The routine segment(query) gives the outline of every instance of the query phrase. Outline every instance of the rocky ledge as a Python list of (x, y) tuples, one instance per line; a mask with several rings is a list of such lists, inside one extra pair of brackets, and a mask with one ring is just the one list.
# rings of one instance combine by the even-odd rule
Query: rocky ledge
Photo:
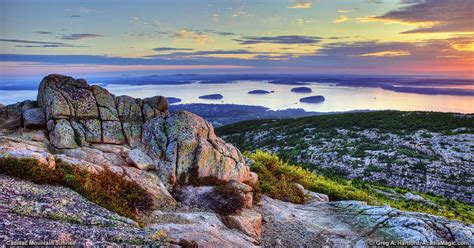
[(235, 229), (228, 228), (215, 213), (203, 211), (199, 209), (182, 206), (156, 211), (152, 214), (155, 218), (154, 223), (144, 227), (139, 227), (135, 221), (120, 216), (84, 199), (81, 195), (67, 188), (55, 186), (39, 185), (26, 181), (0, 175), (0, 244), (8, 244), (8, 242), (58, 242), (58, 244), (72, 244), (78, 247), (86, 247), (107, 246), (119, 244), (124, 245), (147, 245), (155, 247), (192, 247), (196, 245), (207, 247), (218, 244), (228, 247), (255, 247), (256, 240)]
[(269, 247), (367, 247), (367, 245), (388, 246), (382, 242), (393, 242), (390, 246), (396, 246), (399, 241), (426, 243), (420, 246), (433, 246), (443, 244), (474, 245), (474, 226), (455, 221), (448, 221), (447, 219), (426, 214), (405, 212), (394, 209), (388, 206), (368, 206), (364, 202), (352, 201), (322, 202), (315, 202), (304, 205), (300, 205), (279, 201), (264, 196), (260, 210), (265, 220), (262, 245)]

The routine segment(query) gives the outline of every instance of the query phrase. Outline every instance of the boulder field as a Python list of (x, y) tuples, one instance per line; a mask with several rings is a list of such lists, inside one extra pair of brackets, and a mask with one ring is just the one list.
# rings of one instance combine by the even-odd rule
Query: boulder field
[[(326, 195), (308, 191), (298, 184), (298, 188), (311, 199), (306, 205), (291, 204), (265, 197), (259, 202), (253, 202), (254, 190), (251, 186), (258, 182), (258, 176), (252, 172), (239, 150), (217, 137), (211, 124), (196, 114), (184, 111), (170, 113), (168, 99), (160, 96), (142, 99), (113, 95), (100, 86), (87, 84), (85, 80), (59, 75), (49, 75), (43, 79), (39, 87), (37, 101), (26, 101), (6, 106), (0, 104), (0, 158), (28, 158), (54, 169), (58, 161), (93, 173), (108, 170), (138, 185), (152, 196), (153, 209), (140, 226), (133, 220), (118, 215), (89, 201), (70, 189), (59, 186), (40, 185), (0, 174), (0, 244), (14, 240), (65, 241), (84, 246), (122, 244), (162, 245), (166, 247), (251, 247), (260, 245), (274, 247), (299, 247), (351, 245), (364, 247), (372, 242), (384, 240), (474, 242), (472, 225), (423, 214), (412, 214), (385, 207), (370, 207), (358, 202), (330, 202)], [(229, 204), (220, 192), (222, 185), (229, 187), (242, 196), (242, 208), (230, 214), (223, 214), (216, 210), (216, 204)], [(206, 185), (196, 184), (206, 181)]]

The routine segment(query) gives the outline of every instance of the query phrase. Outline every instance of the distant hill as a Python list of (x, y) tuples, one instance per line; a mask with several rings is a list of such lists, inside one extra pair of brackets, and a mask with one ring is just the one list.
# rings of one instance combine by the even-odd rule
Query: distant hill
[(275, 119), (301, 117), (322, 114), (318, 112), (309, 112), (302, 109), (271, 110), (265, 107), (259, 106), (228, 104), (176, 104), (170, 106), (170, 111), (174, 112), (182, 110), (186, 110), (195, 113), (199, 113), (199, 115), (203, 117), (217, 127), (247, 120), (266, 119), (274, 118)]
[[(266, 81), (272, 84), (276, 84), (302, 86), (317, 83), (331, 84), (335, 86), (381, 88), (389, 91), (433, 95), (441, 94), (446, 95), (469, 96), (474, 96), (474, 90), (465, 87), (473, 84), (474, 80), (470, 79), (439, 79), (426, 77), (400, 76), (360, 75), (345, 75), (301, 74), (227, 74), (223, 75), (219, 74), (176, 74), (172, 75), (154, 75), (142, 77), (125, 77), (109, 78), (100, 80), (108, 84), (153, 85), (172, 85), (191, 84), (197, 82), (204, 84), (215, 84), (230, 83), (241, 80), (249, 80)], [(0, 90), (2, 90), (2, 85), (0, 85)]]
[(474, 177), (471, 166), (474, 162), (474, 116), (448, 113), (385, 111), (378, 112), (354, 113), (313, 116), (293, 119), (275, 120), (261, 120), (247, 121), (218, 128), (217, 133), (243, 151), (253, 151), (259, 149), (275, 153), (284, 159), (330, 176), (340, 176), (419, 191), (432, 193), (474, 204)]

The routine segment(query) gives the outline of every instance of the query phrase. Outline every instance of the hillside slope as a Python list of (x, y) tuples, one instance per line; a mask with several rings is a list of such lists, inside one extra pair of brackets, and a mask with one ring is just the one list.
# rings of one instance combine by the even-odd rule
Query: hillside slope
[(243, 151), (253, 151), (259, 149), (278, 154), (283, 159), (300, 164), (317, 172), (332, 176), (340, 176), (423, 192), (432, 193), (469, 203), (474, 205), (474, 116), (444, 113), (383, 111), (379, 112), (355, 113), (307, 117), (294, 119), (248, 121), (218, 128), (217, 133)]

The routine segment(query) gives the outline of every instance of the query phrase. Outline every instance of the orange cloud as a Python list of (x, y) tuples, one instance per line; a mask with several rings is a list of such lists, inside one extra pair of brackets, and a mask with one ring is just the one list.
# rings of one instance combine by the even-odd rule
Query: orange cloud
[(406, 56), (412, 54), (408, 51), (382, 51), (378, 52), (371, 53), (361, 54), (357, 56), (370, 57), (391, 57)]
[(337, 10), (338, 13), (349, 13), (355, 11), (354, 9), (340, 9), (342, 10)]
[(452, 48), (459, 51), (463, 51), (474, 52), (474, 42), (472, 43), (462, 43), (454, 44), (453, 43)]
[(308, 2), (296, 2), (296, 3), (289, 7), (287, 8), (300, 9), (307, 9), (311, 8), (312, 4)]
[(342, 23), (350, 19), (349, 18), (349, 17), (342, 15), (338, 17), (333, 23)]
[(213, 40), (213, 38), (204, 34), (200, 33), (196, 33), (187, 29), (181, 29), (171, 35), (172, 38), (179, 39), (192, 39), (201, 43), (205, 43)]
[(225, 58), (242, 59), (247, 59), (245, 60), (252, 59), (253, 59), (258, 55), (249, 53), (247, 54), (234, 54), (230, 53), (228, 54), (209, 54), (205, 55), (189, 56), (192, 57), (197, 58), (201, 57), (218, 58)]
[(369, 16), (359, 18), (359, 22), (372, 22), (395, 23), (405, 25), (414, 26), (415, 29), (402, 32), (403, 34), (414, 33), (473, 33), (474, 21), (473, 17), (474, 1), (470, 0), (458, 0), (454, 1), (440, 0), (406, 0), (401, 2), (408, 4), (396, 9), (388, 12), (380, 16)]
[(361, 23), (380, 22), (387, 24), (399, 24), (411, 26), (426, 27), (431, 27), (436, 25), (440, 23), (436, 21), (410, 21), (398, 19), (394, 19), (382, 17), (372, 16), (367, 16), (363, 17), (356, 18), (357, 23)]

